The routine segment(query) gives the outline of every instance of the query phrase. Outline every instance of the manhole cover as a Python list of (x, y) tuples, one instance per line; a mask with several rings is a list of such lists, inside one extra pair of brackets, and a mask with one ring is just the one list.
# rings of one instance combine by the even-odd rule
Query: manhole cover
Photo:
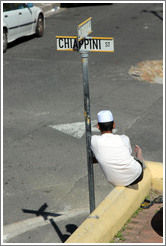
[(152, 83), (163, 84), (163, 61), (161, 60), (158, 60), (154, 61), (143, 61), (139, 63), (134, 67), (134, 66), (131, 67), (129, 71), (129, 74), (136, 79), (140, 80), (141, 81), (146, 81)]

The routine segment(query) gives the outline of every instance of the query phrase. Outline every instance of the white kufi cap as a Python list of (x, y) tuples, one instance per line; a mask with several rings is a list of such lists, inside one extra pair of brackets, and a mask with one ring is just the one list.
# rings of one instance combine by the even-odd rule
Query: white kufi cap
[(111, 112), (112, 111), (107, 110), (104, 110), (100, 111), (97, 115), (98, 123), (102, 123), (109, 122), (113, 121), (113, 116)]

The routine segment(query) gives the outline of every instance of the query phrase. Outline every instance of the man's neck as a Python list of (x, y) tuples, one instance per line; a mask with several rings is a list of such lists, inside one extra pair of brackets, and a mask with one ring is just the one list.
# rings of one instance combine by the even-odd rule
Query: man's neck
[(112, 133), (112, 131), (105, 131), (101, 132), (101, 135), (108, 133)]

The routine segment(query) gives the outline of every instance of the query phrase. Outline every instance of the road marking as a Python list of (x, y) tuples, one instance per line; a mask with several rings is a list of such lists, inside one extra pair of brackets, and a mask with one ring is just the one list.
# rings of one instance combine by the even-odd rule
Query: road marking
[[(76, 122), (74, 123), (61, 124), (55, 125), (50, 125), (50, 127), (54, 129), (62, 132), (66, 134), (70, 135), (75, 138), (80, 139), (81, 139), (81, 138), (85, 133), (85, 122)], [(97, 121), (95, 120), (93, 121), (91, 121), (91, 126), (92, 132), (99, 132), (98, 128), (97, 127)]]
[(47, 220), (46, 220), (41, 216), (33, 218), (25, 219), (27, 220), (17, 222), (9, 225), (5, 225), (3, 228), (3, 242), (6, 243), (13, 238), (19, 235), (28, 231), (30, 231), (38, 227), (44, 226), (50, 224), (50, 219), (54, 219), (55, 222), (61, 221), (73, 218), (73, 217), (82, 215), (83, 216), (87, 216), (89, 213), (89, 209), (78, 209), (74, 210), (70, 210), (70, 211), (57, 212), (62, 215), (57, 217), (50, 216), (49, 215)]

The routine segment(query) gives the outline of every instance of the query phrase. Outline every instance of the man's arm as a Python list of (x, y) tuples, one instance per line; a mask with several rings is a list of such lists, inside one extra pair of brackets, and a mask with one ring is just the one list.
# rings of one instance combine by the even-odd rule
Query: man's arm
[(92, 158), (93, 164), (99, 163), (98, 162), (95, 157), (92, 151), (91, 150), (92, 156)]
[(125, 135), (121, 135), (121, 138), (124, 144), (129, 150), (130, 154), (132, 154), (132, 150), (130, 141), (129, 137)]
[(98, 163), (98, 161), (97, 161), (93, 152), (93, 149), (95, 149), (96, 143), (97, 139), (96, 141), (97, 136), (92, 136), (91, 141), (91, 148), (92, 160), (93, 164)]

